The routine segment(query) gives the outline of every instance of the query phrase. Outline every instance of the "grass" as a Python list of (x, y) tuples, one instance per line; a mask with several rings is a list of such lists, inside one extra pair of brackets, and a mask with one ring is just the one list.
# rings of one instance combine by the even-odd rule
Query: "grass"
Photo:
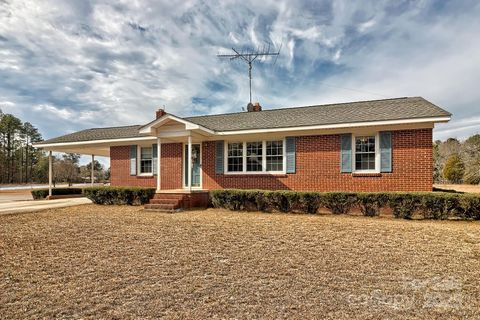
[(442, 221), (414, 221), (349, 216), (236, 213), (218, 210), (196, 211), (173, 214), (143, 212), (137, 207), (126, 207), (87, 205), (28, 214), (0, 216), (0, 315), (4, 318), (198, 318), (356, 318), (361, 319), (384, 318), (480, 318), (480, 224), (476, 222)]

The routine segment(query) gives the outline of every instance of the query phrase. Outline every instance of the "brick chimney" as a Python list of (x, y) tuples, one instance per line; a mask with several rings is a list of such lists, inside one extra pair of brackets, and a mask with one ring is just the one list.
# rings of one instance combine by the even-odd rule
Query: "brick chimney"
[(166, 114), (165, 110), (160, 108), (160, 110), (159, 108), (156, 112), (156, 119), (158, 119), (164, 115)]
[(262, 111), (262, 108), (260, 104), (258, 103), (260, 102), (255, 102), (255, 104), (249, 103), (247, 106), (247, 111), (250, 112), (258, 112)]

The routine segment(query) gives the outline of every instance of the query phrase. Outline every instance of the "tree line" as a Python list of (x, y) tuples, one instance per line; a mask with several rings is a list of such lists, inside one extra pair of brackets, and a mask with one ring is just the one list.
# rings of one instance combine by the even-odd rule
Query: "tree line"
[[(0, 109), (0, 184), (48, 183), (48, 155), (43, 151), (33, 147), (33, 144), (43, 140), (41, 134), (37, 128), (28, 122), (23, 122), (18, 118), (11, 114), (5, 114)], [(54, 156), (53, 169), (53, 179), (55, 183), (70, 183), (89, 182), (91, 174), (91, 163), (83, 166), (79, 164), (80, 155), (76, 154), (64, 154), (60, 156)], [(109, 170), (106, 170), (99, 162), (95, 160), (94, 165), (96, 182), (107, 180), (109, 179)]]
[(463, 141), (454, 138), (450, 138), (445, 141), (435, 141), (433, 147), (434, 171), (433, 173), (435, 182), (443, 183), (447, 182), (454, 183), (480, 184), (480, 134), (476, 134)]

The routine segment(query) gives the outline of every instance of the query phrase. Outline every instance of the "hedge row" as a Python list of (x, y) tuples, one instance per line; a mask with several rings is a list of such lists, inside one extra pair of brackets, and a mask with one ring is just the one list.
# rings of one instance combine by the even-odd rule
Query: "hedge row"
[(352, 208), (356, 207), (366, 216), (378, 216), (382, 208), (390, 208), (395, 217), (400, 218), (411, 219), (415, 213), (426, 219), (442, 219), (455, 218), (480, 220), (480, 196), (473, 195), (438, 192), (424, 193), (366, 193), (332, 192), (323, 193), (311, 192), (277, 191), (249, 190), (211, 190), (210, 196), (213, 207), (235, 210), (252, 210), (269, 212), (273, 211), (292, 212), (317, 213), (320, 208), (325, 208), (336, 214), (345, 214), (350, 212)]
[[(82, 188), (53, 188), (52, 191), (52, 195), (75, 195), (82, 194)], [(36, 200), (45, 199), (49, 194), (49, 190), (47, 189), (35, 189), (31, 191), (31, 192), (33, 199)]]
[(83, 194), (88, 198), (94, 203), (98, 204), (111, 205), (142, 205), (148, 203), (150, 199), (154, 196), (155, 192), (155, 188), (129, 187), (91, 187), (83, 189)]

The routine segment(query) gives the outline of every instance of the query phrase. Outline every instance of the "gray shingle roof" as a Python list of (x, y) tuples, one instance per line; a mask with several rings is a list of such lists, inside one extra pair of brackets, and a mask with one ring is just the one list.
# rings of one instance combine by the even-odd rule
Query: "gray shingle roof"
[[(294, 127), (375, 121), (444, 117), (452, 115), (448, 112), (420, 97), (411, 97), (409, 98), (402, 98), (355, 102), (278, 109), (266, 110), (259, 112), (244, 112), (225, 114), (188, 117), (183, 119), (215, 131), (228, 131), (258, 129), (268, 129), (290, 127)], [(44, 141), (37, 145), (43, 144), (115, 139), (143, 137), (139, 132), (140, 125), (130, 126), (88, 129)]]
[(132, 126), (113, 127), (103, 128), (96, 128), (88, 129), (76, 132), (62, 136), (43, 141), (41, 143), (37, 143), (38, 145), (55, 143), (76, 142), (96, 140), (107, 140), (111, 139), (132, 138), (146, 136), (139, 134), (140, 125), (134, 125)]
[(411, 98), (402, 98), (344, 103), (266, 110), (259, 112), (245, 112), (226, 114), (203, 116), (189, 117), (185, 119), (194, 123), (215, 131), (229, 131), (255, 129), (262, 129), (292, 127), (335, 124), (374, 121), (394, 120), (420, 118), (439, 117), (450, 116), (451, 114), (435, 105), (420, 97), (413, 97)]

